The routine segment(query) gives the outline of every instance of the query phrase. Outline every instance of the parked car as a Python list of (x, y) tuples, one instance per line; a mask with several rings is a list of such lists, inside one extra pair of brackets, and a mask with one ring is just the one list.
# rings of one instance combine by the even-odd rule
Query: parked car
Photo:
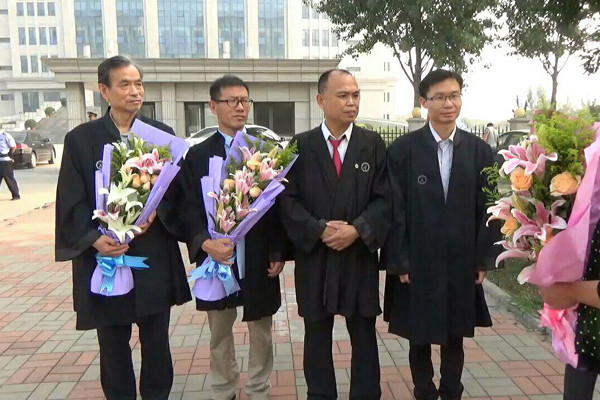
[(12, 156), (16, 166), (25, 166), (29, 168), (35, 168), (38, 162), (47, 162), (52, 165), (55, 161), (56, 155), (56, 151), (53, 144), (49, 138), (42, 136), (34, 131), (18, 131), (14, 132), (9, 132), (15, 140), (16, 144), (16, 148)]
[[(283, 148), (288, 144), (288, 140), (281, 137), (271, 130), (263, 126), (257, 125), (246, 125), (247, 134), (257, 137), (275, 141)], [(202, 129), (192, 135), (186, 139), (192, 146), (196, 144), (201, 143), (217, 131), (218, 126), (211, 126)]]
[(493, 148), (494, 152), (494, 159), (500, 166), (505, 161), (503, 157), (497, 153), (502, 150), (508, 150), (509, 146), (513, 145), (517, 145), (525, 136), (529, 135), (530, 132), (526, 130), (515, 130), (502, 133), (498, 137), (498, 146), (495, 148)]

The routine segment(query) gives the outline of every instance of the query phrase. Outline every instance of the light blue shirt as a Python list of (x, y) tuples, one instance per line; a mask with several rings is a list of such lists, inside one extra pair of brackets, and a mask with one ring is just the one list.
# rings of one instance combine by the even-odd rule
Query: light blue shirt
[(9, 155), (11, 147), (16, 147), (16, 143), (13, 137), (8, 133), (4, 131), (0, 130), (0, 161), (12, 161)]
[(456, 131), (456, 125), (450, 137), (446, 140), (443, 140), (435, 130), (431, 123), (429, 124), (432, 134), (438, 145), (438, 160), (445, 201), (447, 198), (448, 190), (451, 173), (453, 157), (453, 141)]
[[(240, 277), (240, 279), (243, 279), (245, 275), (245, 237), (243, 237), (236, 243), (236, 260)], [(232, 136), (225, 134), (220, 131), (217, 131), (221, 134), (225, 141), (224, 147), (226, 156), (228, 155), (230, 151), (231, 145), (234, 139)], [(245, 127), (244, 130), (245, 133)]]

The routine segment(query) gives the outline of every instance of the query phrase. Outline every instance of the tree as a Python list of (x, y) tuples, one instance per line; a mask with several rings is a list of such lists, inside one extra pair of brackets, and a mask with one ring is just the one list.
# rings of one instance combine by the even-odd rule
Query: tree
[(504, 38), (513, 49), (512, 54), (520, 55), (528, 58), (540, 60), (544, 70), (551, 78), (552, 82), (551, 101), (552, 107), (556, 106), (558, 83), (558, 77), (571, 55), (583, 49), (590, 35), (586, 22), (589, 16), (589, 9), (581, 1), (565, 0), (502, 0), (499, 7), (500, 13), (506, 16), (506, 20), (508, 31)]
[(52, 107), (46, 107), (45, 112), (46, 117), (50, 118), (55, 112), (55, 109)]
[(378, 42), (390, 47), (400, 64), (402, 71), (414, 88), (414, 107), (420, 107), (418, 87), (423, 77), (434, 67), (448, 66), (458, 72), (464, 72), (480, 54), (485, 44), (491, 40), (491, 36), (485, 29), (494, 26), (491, 16), (483, 16), (483, 12), (495, 4), (497, 0), (449, 0), (442, 2), (435, 0), (302, 0), (308, 5), (329, 16), (330, 20), (336, 25), (335, 32), (342, 39), (346, 41), (352, 40), (351, 44), (344, 54), (355, 56), (361, 53), (368, 53)]

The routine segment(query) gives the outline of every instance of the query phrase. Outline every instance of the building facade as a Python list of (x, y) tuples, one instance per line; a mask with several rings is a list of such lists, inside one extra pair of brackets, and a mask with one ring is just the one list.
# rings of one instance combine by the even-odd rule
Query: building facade
[[(217, 60), (222, 59), (297, 60), (306, 59), (337, 60), (347, 45), (337, 38), (327, 17), (304, 5), (301, 0), (31, 0), (0, 0), (0, 116), (21, 113), (43, 105), (45, 100), (59, 98), (66, 93), (64, 83), (55, 78), (51, 68), (40, 62), (40, 57), (67, 59), (100, 59), (119, 54), (138, 60), (153, 59), (184, 60), (189, 59)], [(395, 97), (394, 88), (397, 78), (383, 70), (385, 63), (395, 62), (389, 53), (379, 50), (356, 60), (344, 58), (341, 65), (355, 72), (364, 94), (361, 114), (373, 118), (393, 118)], [(210, 113), (198, 106), (197, 115), (188, 118), (187, 134), (210, 123)], [(87, 106), (101, 106), (95, 82), (85, 81)], [(281, 111), (257, 104), (254, 112), (265, 117), (259, 119), (270, 120)]]

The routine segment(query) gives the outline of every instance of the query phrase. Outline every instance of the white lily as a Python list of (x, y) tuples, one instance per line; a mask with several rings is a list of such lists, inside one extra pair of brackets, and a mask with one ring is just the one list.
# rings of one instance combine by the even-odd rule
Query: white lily
[(99, 191), (100, 194), (107, 194), (107, 204), (112, 204), (121, 205), (126, 204), (129, 200), (129, 196), (137, 192), (136, 189), (124, 187), (121, 184), (117, 185), (115, 183), (111, 183), (110, 191), (104, 188)]
[(124, 243), (127, 237), (133, 239), (135, 236), (134, 232), (141, 232), (141, 228), (135, 225), (129, 224), (125, 224), (122, 217), (115, 220), (110, 220), (108, 224), (108, 229), (117, 235), (120, 243)]

